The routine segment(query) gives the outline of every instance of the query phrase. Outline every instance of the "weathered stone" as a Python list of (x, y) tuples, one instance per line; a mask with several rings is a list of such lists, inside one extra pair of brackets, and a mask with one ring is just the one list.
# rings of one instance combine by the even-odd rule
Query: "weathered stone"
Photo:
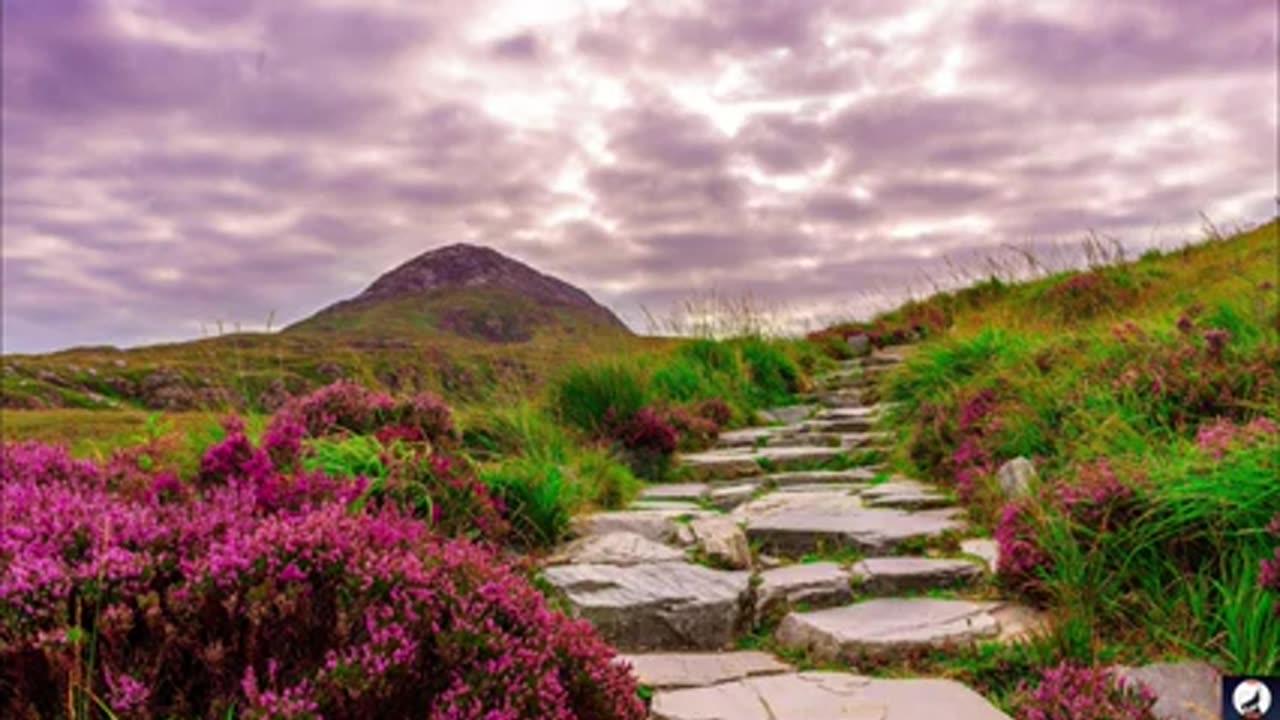
[(700, 511), (702, 508), (698, 503), (682, 500), (651, 500), (641, 498), (631, 503), (626, 509), (632, 511), (643, 511), (650, 510), (673, 511), (684, 513)]
[(895, 509), (866, 508), (858, 497), (845, 492), (773, 493), (734, 509), (733, 514), (745, 519), (748, 539), (761, 543), (763, 551), (786, 556), (796, 556), (817, 550), (858, 549), (873, 555), (887, 554), (906, 541), (927, 539), (963, 529), (963, 522), (951, 516), (950, 511), (909, 512)]
[(936, 717), (951, 720), (1010, 720), (1007, 716), (977, 694), (955, 681), (940, 679), (877, 679), (835, 672), (807, 672), (756, 677), (706, 687), (657, 692), (651, 710), (653, 720), (931, 720)]
[(842, 659), (855, 662), (861, 656), (892, 656), (900, 652), (943, 647), (998, 635), (1000, 629), (997, 620), (989, 614), (991, 604), (952, 600), (884, 598), (871, 600), (843, 607), (807, 612), (792, 612), (784, 618), (776, 634), (778, 642), (785, 647), (809, 651), (817, 658), (825, 660)]
[(765, 571), (760, 574), (760, 581), (756, 588), (755, 620), (758, 624), (768, 619), (780, 617), (792, 608), (802, 605), (812, 609), (837, 606), (850, 602), (852, 598), (849, 572), (832, 561), (807, 564), (796, 564)]
[(759, 475), (763, 466), (768, 465), (784, 470), (835, 459), (843, 452), (837, 448), (802, 446), (768, 446), (757, 449), (724, 449), (686, 455), (682, 457), (682, 463), (696, 480), (720, 479), (732, 480)]
[(964, 553), (981, 559), (992, 572), (996, 571), (998, 564), (999, 549), (996, 541), (986, 538), (974, 538), (961, 541), (961, 549)]
[(778, 487), (774, 492), (783, 493), (803, 493), (826, 492), (837, 492), (852, 495), (856, 495), (868, 486), (864, 483), (812, 483), (808, 484), (801, 484)]
[(868, 415), (863, 416), (841, 417), (822, 416), (805, 422), (801, 427), (805, 432), (816, 433), (862, 433), (871, 431), (875, 424), (875, 417)]
[(656, 484), (645, 487), (640, 496), (640, 500), (657, 501), (683, 501), (696, 502), (708, 493), (709, 487), (703, 483), (671, 483), (669, 484)]
[(948, 589), (971, 584), (981, 577), (982, 572), (978, 565), (970, 561), (913, 557), (882, 557), (863, 560), (853, 566), (853, 576), (862, 592), (874, 595), (890, 595), (939, 589)]
[(1037, 635), (1043, 635), (1049, 626), (1049, 616), (1046, 611), (1038, 610), (1019, 603), (1006, 602), (999, 604), (988, 613), (1000, 624), (1000, 631), (998, 639), (1004, 642), (1013, 642), (1025, 640)]
[(556, 566), (544, 570), (544, 578), (566, 598), (574, 615), (587, 619), (604, 639), (624, 651), (667, 650), (715, 650), (729, 647), (744, 620), (744, 609), (750, 594), (750, 573), (719, 571), (689, 563), (670, 562), (628, 566), (585, 564)]
[(753, 482), (746, 482), (716, 487), (709, 492), (707, 499), (710, 504), (722, 510), (728, 511), (750, 500), (759, 488), (761, 483)]
[(783, 487), (794, 485), (828, 483), (856, 483), (863, 484), (868, 483), (876, 477), (876, 471), (871, 468), (862, 467), (846, 470), (815, 470), (775, 473), (764, 476), (763, 480), (768, 485)]
[(1153, 712), (1158, 720), (1199, 720), (1218, 717), (1222, 706), (1221, 689), (1221, 674), (1212, 666), (1203, 662), (1189, 661), (1174, 663), (1163, 663), (1134, 668), (1121, 667), (1116, 669), (1116, 675), (1125, 682), (1142, 684), (1154, 693), (1157, 699)]
[(746, 447), (753, 447), (757, 445), (766, 444), (778, 433), (787, 428), (748, 428), (720, 433), (717, 442), (717, 446), (723, 448)]
[(1038, 475), (1033, 463), (1024, 457), (1017, 457), (1003, 464), (997, 472), (998, 482), (1005, 497), (1012, 499), (1023, 497), (1030, 493), (1031, 485), (1037, 480)]
[(626, 655), (619, 656), (617, 661), (629, 664), (638, 683), (659, 690), (708, 686), (755, 676), (787, 673), (793, 669), (766, 653), (754, 651), (718, 653), (657, 653)]
[(684, 560), (684, 553), (677, 549), (654, 541), (632, 532), (616, 532), (603, 535), (589, 536), (572, 542), (548, 561), (552, 565), (575, 563), (580, 564), (631, 565), (646, 563), (678, 561)]
[(690, 523), (690, 527), (697, 541), (699, 547), (713, 562), (731, 569), (748, 569), (751, 565), (751, 552), (744, 532), (736, 521), (728, 517), (708, 517), (694, 520)]
[(758, 411), (761, 421), (767, 423), (774, 423), (784, 425), (794, 425), (807, 418), (816, 410), (817, 406), (810, 404), (799, 404), (801, 405), (784, 406)]
[(938, 492), (934, 488), (919, 482), (904, 478), (900, 478), (866, 488), (861, 494), (866, 506), (917, 510), (947, 507), (955, 504), (949, 497)]
[(702, 510), (660, 509), (604, 512), (574, 518), (571, 524), (571, 529), (576, 536), (602, 535), (617, 532), (631, 532), (658, 542), (663, 542), (674, 538), (679, 525), (678, 519), (685, 517), (710, 516), (711, 512)]
[(847, 449), (870, 450), (884, 450), (891, 446), (892, 438), (891, 434), (880, 432), (857, 432), (855, 433), (845, 433), (841, 435), (841, 447)]

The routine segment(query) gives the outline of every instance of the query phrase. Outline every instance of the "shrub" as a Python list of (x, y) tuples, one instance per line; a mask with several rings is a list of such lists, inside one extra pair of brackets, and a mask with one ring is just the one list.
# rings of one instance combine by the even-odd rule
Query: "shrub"
[[(1280, 594), (1280, 543), (1277, 543), (1270, 558), (1262, 560), (1260, 570), (1259, 585), (1263, 590), (1271, 593)], [(1268, 526), (1269, 534), (1280, 541), (1280, 512), (1275, 517)], [(1274, 610), (1276, 615), (1280, 617), (1280, 597), (1275, 601)]]
[(481, 480), (503, 505), (505, 518), (511, 523), (514, 535), (523, 546), (552, 546), (565, 538), (574, 510), (583, 505), (578, 493), (582, 490), (566, 475), (570, 471), (562, 465), (533, 458), (515, 458), (481, 471)]
[(762, 405), (785, 401), (792, 394), (799, 390), (800, 372), (797, 366), (779, 345), (759, 338), (750, 338), (741, 342), (740, 348), (750, 381), (750, 394), (755, 402)]
[(572, 368), (551, 385), (551, 405), (558, 416), (569, 425), (597, 436), (605, 435), (614, 423), (627, 422), (648, 403), (649, 392), (645, 378), (632, 366), (616, 363), (600, 363)]
[(622, 449), (629, 464), (637, 475), (651, 481), (661, 480), (669, 469), (673, 455), (678, 447), (679, 437), (675, 428), (655, 409), (646, 407), (626, 418), (609, 415), (606, 420), (610, 435)]
[(664, 412), (664, 420), (678, 433), (678, 449), (685, 451), (696, 451), (708, 448), (714, 443), (719, 433), (719, 426), (714, 422), (698, 415), (684, 408), (674, 408)]
[[(128, 499), (105, 488), (99, 471), (46, 446), (4, 446), (0, 483), (0, 688), (0, 716), (53, 717), (72, 711), (87, 717), (98, 702), (115, 714), (145, 717), (358, 717), (640, 719), (645, 713), (626, 669), (610, 662), (612, 653), (585, 624), (554, 614), (518, 570), (482, 547), (434, 535), (426, 524), (390, 505), (379, 508), (350, 505), (362, 484), (308, 473), (265, 481), (293, 488), (290, 494), (268, 493), (252, 479), (228, 473), (226, 483), (210, 485), (203, 495), (176, 500)], [(28, 508), (47, 508), (36, 517)]]
[(1033, 690), (1023, 684), (1013, 702), (1018, 717), (1027, 720), (1156, 720), (1152, 710), (1156, 698), (1147, 688), (1128, 686), (1117, 680), (1110, 669), (1104, 668), (1091, 668), (1064, 663), (1042, 673), (1039, 685)]
[(714, 423), (718, 429), (724, 429), (732, 423), (733, 417), (733, 411), (730, 405), (722, 399), (714, 398), (699, 403), (694, 412), (698, 416)]

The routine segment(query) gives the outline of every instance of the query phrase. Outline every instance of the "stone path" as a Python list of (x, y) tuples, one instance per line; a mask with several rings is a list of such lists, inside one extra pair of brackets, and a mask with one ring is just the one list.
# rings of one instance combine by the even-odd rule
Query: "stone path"
[(640, 683), (653, 689), (652, 718), (664, 720), (921, 720), (944, 717), (959, 720), (997, 720), (1008, 717), (971, 690), (953, 681), (933, 678), (875, 679), (848, 672), (801, 672), (766, 653), (732, 651), (740, 637), (772, 628), (776, 646), (802, 651), (815, 660), (843, 660), (856, 670), (863, 663), (914, 651), (1016, 637), (1039, 620), (1031, 610), (980, 598), (996, 551), (989, 539), (958, 540), (967, 531), (962, 514), (947, 493), (909, 478), (888, 475), (879, 463), (894, 439), (876, 426), (887, 406), (876, 402), (878, 378), (904, 359), (900, 351), (877, 351), (817, 379), (817, 389), (801, 404), (761, 413), (764, 426), (723, 433), (714, 449), (681, 457), (688, 482), (649, 486), (632, 508), (574, 520), (578, 539), (549, 559), (544, 578), (564, 596), (573, 612), (591, 621), (603, 636), (621, 650)]

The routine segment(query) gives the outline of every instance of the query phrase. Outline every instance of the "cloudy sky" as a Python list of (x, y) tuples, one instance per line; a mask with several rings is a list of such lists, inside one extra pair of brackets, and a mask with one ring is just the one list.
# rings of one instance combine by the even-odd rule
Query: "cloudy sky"
[(528, 0), (455, 2), (328, 0), (3, 0), (3, 341), (7, 353), (98, 343), (127, 344), (199, 336), (203, 322), (289, 322), (361, 289), (385, 269), (432, 247), (457, 242), (485, 243), (582, 286), (642, 329), (641, 315), (708, 286), (818, 316), (851, 315), (918, 284), (939, 262), (1007, 244), (1066, 242), (1093, 228), (1134, 246), (1185, 239), (1200, 224), (1199, 211), (1224, 224), (1271, 218), (1276, 198), (1276, 8), (1272, 0), (958, 0), (886, 2), (882, 0)]

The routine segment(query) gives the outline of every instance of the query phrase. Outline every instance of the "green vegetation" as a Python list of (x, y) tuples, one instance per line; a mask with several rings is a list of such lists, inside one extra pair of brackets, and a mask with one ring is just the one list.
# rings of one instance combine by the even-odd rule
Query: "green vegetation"
[[(1280, 351), (1276, 269), (1280, 264), (1277, 222), (1231, 238), (1216, 238), (1169, 253), (1150, 253), (1133, 263), (1055, 274), (1017, 285), (998, 279), (917, 302), (868, 323), (831, 328), (822, 338), (862, 332), (878, 343), (909, 335), (925, 338), (909, 361), (886, 379), (885, 398), (898, 403), (885, 422), (900, 440), (893, 467), (950, 486), (967, 502), (973, 522), (995, 532), (1003, 548), (1001, 579), (1006, 587), (1050, 608), (1055, 617), (1049, 642), (1056, 650), (1038, 666), (1066, 658), (1093, 665), (1110, 661), (1110, 648), (1127, 647), (1137, 660), (1183, 655), (1206, 659), (1231, 672), (1260, 673), (1280, 670), (1280, 623), (1275, 594), (1263, 587), (1258, 573), (1276, 545), (1266, 528), (1280, 513)], [(996, 468), (1018, 455), (1033, 459), (1041, 476), (1030, 497), (1009, 502), (995, 480)], [(1001, 655), (999, 663), (1022, 663)]]

